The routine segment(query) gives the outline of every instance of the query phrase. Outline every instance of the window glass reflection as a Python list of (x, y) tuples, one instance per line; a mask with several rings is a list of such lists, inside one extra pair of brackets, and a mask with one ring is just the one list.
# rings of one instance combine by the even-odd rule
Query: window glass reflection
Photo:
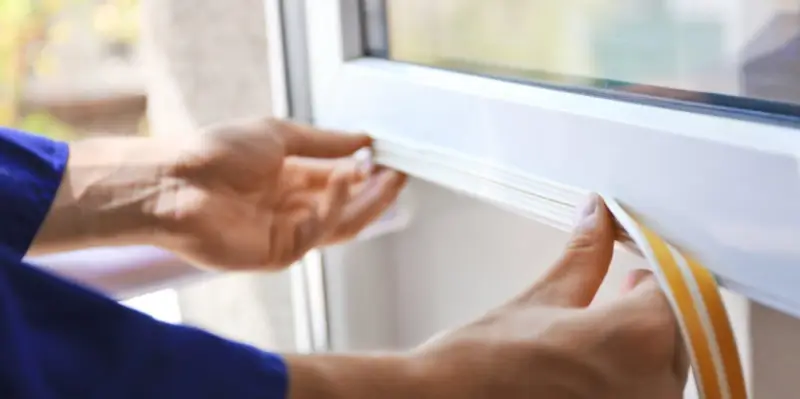
[(373, 55), (387, 57), (395, 60), (527, 81), (552, 83), (569, 87), (587, 87), (628, 91), (648, 95), (706, 102), (718, 105), (743, 107), (800, 117), (800, 0), (558, 0), (365, 0), (366, 41)]

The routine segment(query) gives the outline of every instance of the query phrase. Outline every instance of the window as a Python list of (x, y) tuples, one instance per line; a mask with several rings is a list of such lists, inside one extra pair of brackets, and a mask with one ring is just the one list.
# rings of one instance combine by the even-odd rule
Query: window
[(567, 90), (605, 95), (627, 93), (701, 103), (711, 106), (740, 108), (749, 111), (794, 116), (800, 115), (800, 7), (797, 2), (780, 0), (727, 2), (721, 1), (648, 0), (565, 1), (555, 2), (532, 0), (489, 2), (470, 0), (423, 1), (363, 0), (367, 54), (399, 61), (480, 74)]
[[(766, 385), (795, 390), (794, 376), (783, 373), (786, 344), (775, 351), (762, 344), (790, 332), (791, 327), (761, 320), (766, 306), (800, 318), (799, 270), (800, 204), (800, 115), (797, 111), (797, 62), (798, 9), (796, 1), (594, 1), (364, 0), (284, 1), (284, 41), (308, 50), (287, 55), (287, 71), (297, 79), (288, 79), (293, 100), (308, 98), (314, 123), (322, 126), (367, 131), (376, 137), (377, 161), (414, 175), (408, 193), (414, 212), (409, 229), (378, 240), (341, 246), (324, 250), (330, 347), (339, 350), (409, 347), (439, 329), (459, 324), (499, 301), (537, 273), (536, 266), (564, 242), (561, 232), (442, 189), (459, 191), (562, 230), (570, 226), (575, 206), (587, 190), (613, 195), (670, 242), (696, 255), (730, 291), (726, 301), (756, 398)], [(641, 43), (642, 36), (667, 46), (658, 53)], [(616, 38), (615, 31), (644, 32), (635, 37)], [(607, 37), (575, 38), (600, 29)], [(538, 32), (535, 39), (520, 40), (528, 29)], [(649, 54), (640, 64), (627, 62), (640, 54)], [(697, 30), (697, 43), (687, 43), (686, 36)], [(593, 56), (606, 63), (599, 69)]]
[[(0, 97), (0, 125), (11, 126), (62, 140), (71, 140), (98, 134), (145, 134), (143, 127), (146, 100), (143, 86), (138, 74), (138, 65), (133, 59), (111, 66), (101, 50), (109, 37), (132, 48), (136, 48), (138, 33), (132, 21), (138, 20), (138, 1), (52, 2), (12, 0), (0, 4), (0, 23), (13, 39), (0, 42), (0, 93), (8, 94)], [(129, 290), (138, 285), (147, 287), (147, 281), (136, 281), (125, 275), (125, 271), (134, 268), (143, 269), (185, 270), (187, 266), (153, 248), (125, 248), (92, 250), (46, 256), (31, 260), (37, 265), (127, 299), (122, 303), (165, 321), (180, 322), (180, 313), (175, 291), (163, 290), (140, 296), (143, 292)], [(88, 23), (94, 18), (103, 25)]]
[[(71, 140), (96, 135), (150, 134), (144, 117), (147, 101), (159, 102), (159, 109), (178, 114), (177, 119), (204, 119), (203, 110), (188, 113), (182, 106), (178, 112), (163, 104), (164, 87), (181, 86), (176, 80), (157, 81), (145, 90), (142, 58), (144, 45), (139, 40), (139, 20), (147, 22), (146, 28), (152, 35), (160, 24), (153, 15), (168, 13), (170, 4), (154, 4), (154, 12), (138, 0), (45, 1), (29, 0), (0, 1), (0, 25), (12, 40), (0, 40), (0, 93), (9, 95), (0, 96), (0, 123), (63, 140)], [(167, 322), (193, 324), (221, 335), (269, 348), (309, 350), (325, 343), (316, 341), (320, 328), (313, 330), (303, 311), (315, 314), (319, 298), (313, 297), (304, 302), (306, 293), (300, 290), (305, 277), (295, 270), (268, 278), (238, 274), (196, 284), (183, 284), (190, 278), (207, 275), (173, 255), (154, 247), (125, 247), (121, 248), (101, 248), (48, 255), (29, 259), (37, 266), (107, 293), (125, 305)], [(182, 23), (199, 15), (184, 13), (168, 21), (175, 36), (196, 37), (195, 24)], [(180, 56), (170, 53), (170, 57), (199, 58), (216, 53), (214, 40), (198, 40), (207, 44)], [(260, 109), (267, 94), (255, 87), (236, 104), (257, 104), (253, 109)], [(257, 46), (263, 38), (253, 34), (253, 29), (263, 29), (263, 22), (254, 17), (240, 33)], [(235, 74), (217, 67), (215, 79), (224, 81)], [(224, 95), (205, 88), (200, 93), (207, 98)], [(261, 13), (260, 4), (252, 3), (246, 13)], [(252, 64), (249, 70), (267, 72), (267, 65)], [(233, 13), (233, 20), (219, 24), (228, 27), (242, 21)], [(168, 46), (172, 43), (165, 39), (149, 45)], [(250, 62), (266, 61), (263, 57), (253, 57)], [(226, 36), (226, 40), (235, 41), (236, 37)], [(158, 55), (168, 57), (166, 50)]]
[[(796, 160), (800, 152), (800, 99), (797, 73), (798, 7), (796, 1), (693, 1), (674, 0), (582, 2), (444, 0), (440, 1), (344, 0), (323, 3), (306, 0), (300, 17), (287, 18), (286, 41), (307, 43), (307, 53), (287, 59), (288, 71), (308, 71), (307, 87), (292, 85), (291, 93), (309, 93), (315, 122), (322, 126), (367, 131), (376, 136), (377, 160), (420, 178), (491, 202), (560, 229), (569, 228), (574, 208), (588, 190), (615, 196), (670, 242), (691, 252), (712, 269), (723, 286), (769, 306), (800, 316), (800, 299), (793, 281), (800, 281), (800, 250), (793, 244), (800, 235), (800, 182)], [(361, 305), (345, 306), (355, 273), (335, 264), (327, 266), (332, 347), (347, 347)], [(360, 284), (391, 288), (391, 272), (371, 270), (358, 276)], [(325, 258), (331, 263), (346, 262), (338, 249)], [(408, 299), (397, 296), (389, 304)]]

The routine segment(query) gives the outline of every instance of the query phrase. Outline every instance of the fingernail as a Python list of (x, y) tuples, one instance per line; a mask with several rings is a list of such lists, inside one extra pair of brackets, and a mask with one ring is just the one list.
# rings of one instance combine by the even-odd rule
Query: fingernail
[(369, 176), (374, 169), (373, 153), (371, 148), (362, 148), (355, 153), (355, 157), (357, 162), (357, 168), (358, 172), (363, 176)]
[(629, 292), (636, 284), (637, 280), (637, 276), (634, 272), (629, 272), (626, 276), (622, 285), (622, 292), (625, 293)]
[(646, 278), (652, 274), (649, 270), (643, 269), (636, 269), (629, 272), (626, 277), (622, 287), (622, 292), (626, 293), (632, 290)]
[(591, 194), (584, 202), (582, 206), (578, 207), (579, 211), (576, 216), (575, 223), (575, 231), (584, 231), (592, 229), (596, 226), (598, 218), (597, 216), (599, 207), (599, 197), (595, 194)]

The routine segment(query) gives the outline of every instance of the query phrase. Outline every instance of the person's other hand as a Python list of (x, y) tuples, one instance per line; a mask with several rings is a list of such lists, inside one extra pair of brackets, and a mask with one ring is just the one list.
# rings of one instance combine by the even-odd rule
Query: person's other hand
[(382, 214), (396, 199), (405, 182), (405, 175), (395, 171), (381, 168), (363, 170), (351, 156), (358, 150), (371, 145), (369, 136), (322, 130), (276, 119), (263, 119), (219, 126), (208, 129), (194, 141), (181, 145), (177, 165), (166, 172), (169, 190), (164, 190), (158, 202), (160, 217), (167, 219), (168, 240), (165, 246), (196, 263), (223, 269), (275, 269), (288, 266), (314, 247), (335, 243), (351, 238)]
[(629, 285), (617, 299), (609, 303), (589, 306), (606, 274), (611, 261), (616, 232), (612, 216), (599, 198), (593, 197), (592, 203), (562, 256), (542, 279), (512, 301), (470, 324), (442, 335), (422, 346), (413, 357), (422, 363), (420, 369), (431, 397), (484, 398), (571, 398), (656, 399), (681, 398), (688, 375), (688, 360), (674, 316), (664, 295), (649, 272), (639, 271), (632, 273)]

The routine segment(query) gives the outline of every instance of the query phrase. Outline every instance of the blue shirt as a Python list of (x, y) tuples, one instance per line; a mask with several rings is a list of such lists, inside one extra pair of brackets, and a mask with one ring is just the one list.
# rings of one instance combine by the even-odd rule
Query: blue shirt
[(55, 196), (66, 165), (69, 150), (66, 144), (0, 127), (0, 398), (48, 399), (53, 398), (85, 399), (92, 398), (179, 398), (284, 399), (287, 389), (287, 369), (280, 356), (226, 340), (194, 328), (164, 323), (121, 305), (109, 298), (53, 276), (22, 261)]

